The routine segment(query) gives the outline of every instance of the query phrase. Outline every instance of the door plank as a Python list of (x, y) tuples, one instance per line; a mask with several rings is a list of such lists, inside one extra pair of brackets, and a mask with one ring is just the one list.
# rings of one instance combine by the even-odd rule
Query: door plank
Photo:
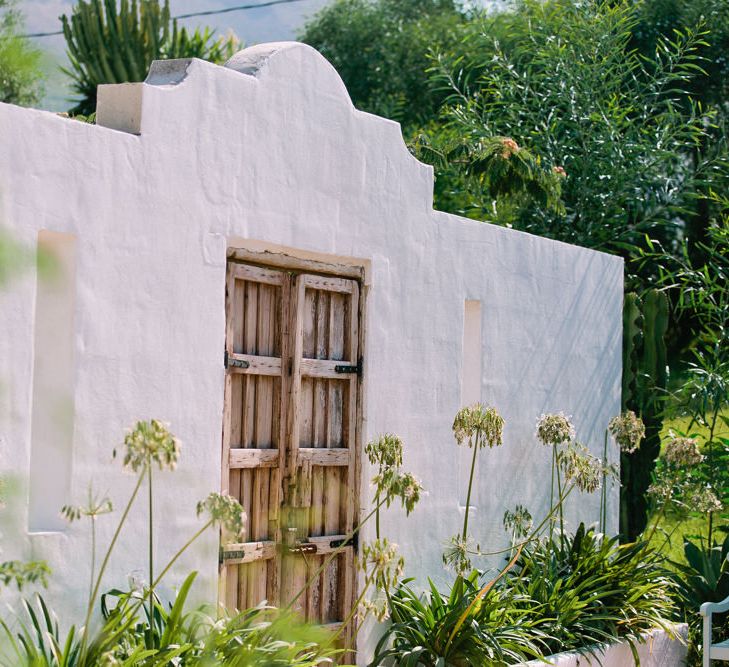
[(341, 466), (349, 466), (353, 458), (352, 453), (349, 448), (322, 448), (316, 447), (314, 448), (299, 448), (298, 459), (300, 465), (307, 463), (311, 465), (324, 467)]
[[(281, 375), (281, 359), (277, 357), (271, 357), (248, 354), (229, 353), (229, 366), (228, 373), (251, 375), (259, 375), (277, 377)], [(230, 362), (236, 362), (236, 361), (248, 363), (248, 367), (233, 366)]]
[(277, 468), (279, 463), (277, 449), (264, 449), (250, 448), (246, 449), (238, 447), (230, 449), (229, 460), (229, 466), (231, 470), (235, 469), (258, 468)]

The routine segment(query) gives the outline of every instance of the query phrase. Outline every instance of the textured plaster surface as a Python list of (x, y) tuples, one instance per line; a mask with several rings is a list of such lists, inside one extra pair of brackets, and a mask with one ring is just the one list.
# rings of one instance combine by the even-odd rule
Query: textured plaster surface
[[(464, 300), (481, 301), (481, 399), (499, 409), (506, 420), (504, 446), (481, 454), (473, 498), (473, 535), (484, 549), (502, 549), (508, 542), (501, 525), (503, 511), (520, 502), (539, 518), (549, 501), (550, 451), (534, 439), (534, 424), (540, 413), (561, 410), (572, 416), (580, 439), (601, 456), (605, 426), (620, 407), (622, 261), (611, 256), (435, 211), (432, 207), (433, 171), (410, 156), (396, 123), (355, 110), (337, 73), (315, 50), (299, 44), (258, 45), (235, 56), (227, 68), (195, 60), (154, 66), (148, 83), (101, 88), (98, 118), (109, 127), (87, 125), (48, 113), (0, 104), (0, 219), (17, 240), (32, 250), (42, 229), (76, 236), (74, 336), (72, 502), (82, 502), (90, 485), (123, 507), (135, 481), (110, 455), (135, 419), (156, 417), (168, 421), (184, 445), (178, 471), (156, 476), (156, 561), (161, 564), (196, 527), (195, 502), (220, 486), (225, 324), (224, 298), (226, 247), (268, 248), (306, 257), (365, 265), (367, 275), (364, 436), (396, 431), (406, 442), (405, 462), (428, 492), (409, 519), (394, 507), (385, 514), (382, 531), (404, 552), (407, 575), (447, 582), (441, 559), (443, 544), (462, 524), (464, 465), (449, 428), (462, 400)], [(5, 557), (45, 558), (55, 572), (48, 599), (64, 609), (64, 618), (79, 618), (87, 588), (89, 537), (82, 523), (60, 532), (28, 534), (27, 502), (33, 397), (35, 272), (30, 265), (0, 292), (0, 464), (18, 480), (3, 531)], [(106, 586), (124, 585), (128, 574), (145, 568), (146, 521), (142, 504), (133, 511), (109, 569)], [(199, 569), (197, 596), (214, 601), (217, 576), (217, 538), (212, 532), (185, 557), (167, 589), (179, 584), (187, 569)], [(598, 520), (599, 495), (571, 497), (567, 514), (569, 526)], [(99, 519), (100, 544), (107, 544), (118, 515)], [(609, 491), (609, 529), (617, 528), (617, 487)], [(363, 467), (362, 506), (368, 506), (370, 470)]]
[[(681, 667), (685, 665), (687, 656), (688, 625), (679, 623), (670, 634), (658, 628), (644, 634), (642, 642), (635, 644), (641, 667)], [(627, 667), (637, 664), (628, 642), (617, 642), (590, 653), (561, 653), (550, 657), (545, 661), (532, 661), (526, 664), (530, 667)]]

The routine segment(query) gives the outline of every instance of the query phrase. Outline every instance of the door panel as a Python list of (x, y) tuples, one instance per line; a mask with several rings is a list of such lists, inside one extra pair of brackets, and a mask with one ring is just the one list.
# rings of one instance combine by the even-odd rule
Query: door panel
[(240, 557), (227, 560), (221, 579), (226, 605), (231, 608), (247, 608), (267, 598), (273, 605), (278, 599), (278, 558), (275, 545), (278, 540), (280, 504), (281, 455), (283, 438), (282, 417), (284, 384), (282, 357), (282, 334), (283, 304), (286, 281), (286, 273), (231, 263), (228, 270), (226, 357), (227, 362), (224, 437), (223, 488), (240, 501), (246, 512), (247, 523), (242, 542), (228, 549)]

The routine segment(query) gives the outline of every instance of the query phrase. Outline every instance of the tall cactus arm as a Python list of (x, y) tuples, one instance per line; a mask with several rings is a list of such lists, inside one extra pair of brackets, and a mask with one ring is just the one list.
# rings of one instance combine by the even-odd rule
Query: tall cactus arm
[(635, 293), (626, 293), (624, 298), (623, 319), (623, 363), (622, 386), (622, 405), (623, 411), (632, 405), (636, 390), (638, 366), (638, 351), (642, 346), (642, 325), (641, 302), (640, 297)]

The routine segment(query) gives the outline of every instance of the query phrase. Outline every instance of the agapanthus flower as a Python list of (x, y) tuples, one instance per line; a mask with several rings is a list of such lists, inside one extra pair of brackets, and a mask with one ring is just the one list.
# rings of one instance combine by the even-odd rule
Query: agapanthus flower
[(545, 445), (551, 445), (555, 446), (564, 443), (572, 441), (576, 435), (574, 427), (569, 418), (562, 412), (551, 414), (542, 414), (538, 420), (536, 426), (536, 437)]
[(443, 555), (443, 563), (450, 569), (456, 572), (456, 574), (463, 575), (471, 569), (471, 561), (468, 553), (473, 550), (472, 540), (464, 538), (459, 534), (452, 537)]
[(701, 488), (696, 490), (690, 497), (690, 506), (692, 510), (702, 513), (719, 512), (723, 510), (723, 504), (713, 489), (707, 486)]
[(167, 425), (160, 421), (154, 419), (150, 421), (139, 421), (135, 426), (126, 436), (124, 442), (125, 449), (123, 463), (136, 472), (152, 463), (156, 463), (160, 469), (168, 468), (173, 471), (179, 458), (180, 446), (179, 440), (169, 432)]
[(411, 513), (420, 499), (422, 490), (422, 486), (412, 473), (407, 472), (398, 474), (394, 480), (391, 487), (393, 496), (399, 498), (408, 516)]
[(367, 543), (363, 546), (360, 564), (363, 570), (377, 576), (379, 585), (385, 584), (388, 588), (394, 586), (402, 576), (404, 568), (404, 559), (398, 554), (398, 544), (390, 543), (385, 537), (371, 543)]
[(657, 500), (663, 502), (668, 502), (672, 498), (674, 491), (674, 486), (673, 481), (665, 477), (659, 477), (647, 488), (647, 494)]
[(603, 471), (601, 460), (593, 456), (585, 446), (579, 443), (572, 443), (564, 452), (560, 453), (559, 463), (568, 481), (573, 481), (578, 489), (583, 492), (592, 493), (601, 487)]
[(527, 536), (533, 524), (533, 519), (528, 509), (518, 503), (513, 510), (506, 510), (503, 517), (503, 524), (505, 529), (512, 532), (516, 538), (523, 538)]
[(241, 536), (244, 530), (246, 523), (246, 514), (239, 502), (232, 496), (213, 492), (204, 500), (197, 503), (197, 516), (205, 513), (214, 524), (220, 525), (235, 539)]
[(64, 505), (61, 509), (62, 516), (70, 523), (78, 520), (83, 517), (87, 517), (93, 520), (99, 516), (109, 513), (113, 511), (113, 506), (111, 500), (107, 497), (101, 497), (97, 495), (89, 488), (89, 496), (88, 503), (84, 506)]
[(621, 451), (628, 454), (636, 451), (645, 435), (645, 427), (643, 421), (632, 411), (627, 411), (622, 414), (613, 418), (609, 423), (608, 429), (619, 446)]
[(368, 457), (370, 464), (382, 467), (396, 468), (402, 465), (403, 459), (403, 443), (399, 436), (392, 434), (386, 434), (379, 437), (377, 440), (369, 442), (365, 447), (365, 452)]
[(456, 415), (452, 428), (456, 441), (460, 445), (467, 441), (469, 447), (473, 446), (475, 438), (480, 448), (487, 447), (502, 446), (504, 420), (494, 407), (486, 407), (478, 403), (471, 406), (462, 408)]
[(703, 457), (700, 453), (696, 439), (688, 437), (683, 437), (672, 434), (670, 438), (666, 444), (664, 452), (664, 458), (668, 463), (678, 466), (691, 466), (696, 465), (702, 461)]

